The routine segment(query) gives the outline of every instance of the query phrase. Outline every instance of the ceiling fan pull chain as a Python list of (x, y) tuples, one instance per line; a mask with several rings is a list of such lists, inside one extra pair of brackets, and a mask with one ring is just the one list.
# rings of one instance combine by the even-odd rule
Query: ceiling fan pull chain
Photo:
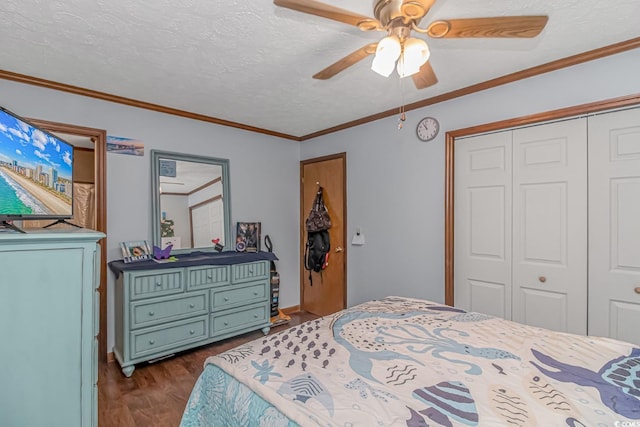
[(398, 119), (398, 130), (400, 130), (403, 128), (403, 124), (406, 119), (405, 110), (405, 108), (403, 104), (400, 108), (400, 116)]
[(397, 129), (400, 130), (403, 128), (404, 122), (406, 120), (405, 107), (405, 102), (404, 83), (402, 77), (397, 80), (399, 81), (399, 85), (401, 96), (401, 106), (399, 107), (399, 111), (400, 115), (398, 119), (398, 125)]

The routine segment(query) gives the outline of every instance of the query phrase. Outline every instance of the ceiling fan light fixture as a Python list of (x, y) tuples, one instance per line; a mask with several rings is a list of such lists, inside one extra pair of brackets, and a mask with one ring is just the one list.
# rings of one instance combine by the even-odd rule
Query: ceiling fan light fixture
[(394, 69), (396, 60), (400, 57), (402, 49), (399, 38), (396, 36), (391, 35), (384, 38), (378, 43), (375, 56), (371, 68), (375, 72), (385, 77), (388, 77)]
[(402, 55), (398, 61), (397, 67), (397, 71), (401, 78), (413, 75), (419, 72), (422, 65), (423, 65), (429, 60), (430, 52), (427, 44), (424, 40), (416, 38), (409, 38), (404, 41)]
[(372, 63), (371, 68), (373, 71), (384, 77), (388, 77), (393, 71), (395, 67), (395, 61), (391, 61), (386, 58), (381, 58), (375, 57)]

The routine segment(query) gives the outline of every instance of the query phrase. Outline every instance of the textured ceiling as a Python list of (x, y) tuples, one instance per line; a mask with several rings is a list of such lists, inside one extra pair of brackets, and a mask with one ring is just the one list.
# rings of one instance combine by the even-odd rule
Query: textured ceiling
[[(378, 41), (385, 34), (378, 32), (364, 32), (345, 24), (277, 7), (269, 0), (135, 0), (3, 0), (0, 5), (0, 69), (165, 106), (295, 136), (301, 136), (527, 68), (640, 36), (640, 0), (438, 0), (422, 23), (440, 19), (516, 15), (549, 15), (549, 23), (536, 39), (426, 39), (432, 52), (430, 61), (439, 79), (437, 85), (421, 90), (415, 89), (411, 79), (384, 78), (369, 70), (371, 59), (366, 59), (326, 81), (311, 79), (312, 75), (367, 43)], [(371, 17), (371, 0), (325, 0), (329, 4)], [(8, 109), (7, 100), (0, 100)]]

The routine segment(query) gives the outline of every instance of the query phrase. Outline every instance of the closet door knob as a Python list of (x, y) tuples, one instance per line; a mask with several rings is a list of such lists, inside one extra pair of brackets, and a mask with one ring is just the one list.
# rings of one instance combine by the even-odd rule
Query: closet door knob
[(640, 286), (639, 286), (634, 289), (635, 293), (640, 294)]
[(336, 254), (337, 253), (343, 252), (344, 249), (342, 247), (338, 246), (335, 250)]
[(538, 280), (542, 283), (545, 283), (546, 281), (546, 277), (544, 276), (539, 276)]

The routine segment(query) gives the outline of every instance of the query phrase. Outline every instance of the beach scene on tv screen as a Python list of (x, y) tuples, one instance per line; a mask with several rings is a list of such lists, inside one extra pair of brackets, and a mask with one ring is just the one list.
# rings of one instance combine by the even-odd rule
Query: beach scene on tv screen
[(72, 216), (72, 164), (73, 148), (66, 143), (0, 110), (0, 216), (30, 215), (43, 216)]

